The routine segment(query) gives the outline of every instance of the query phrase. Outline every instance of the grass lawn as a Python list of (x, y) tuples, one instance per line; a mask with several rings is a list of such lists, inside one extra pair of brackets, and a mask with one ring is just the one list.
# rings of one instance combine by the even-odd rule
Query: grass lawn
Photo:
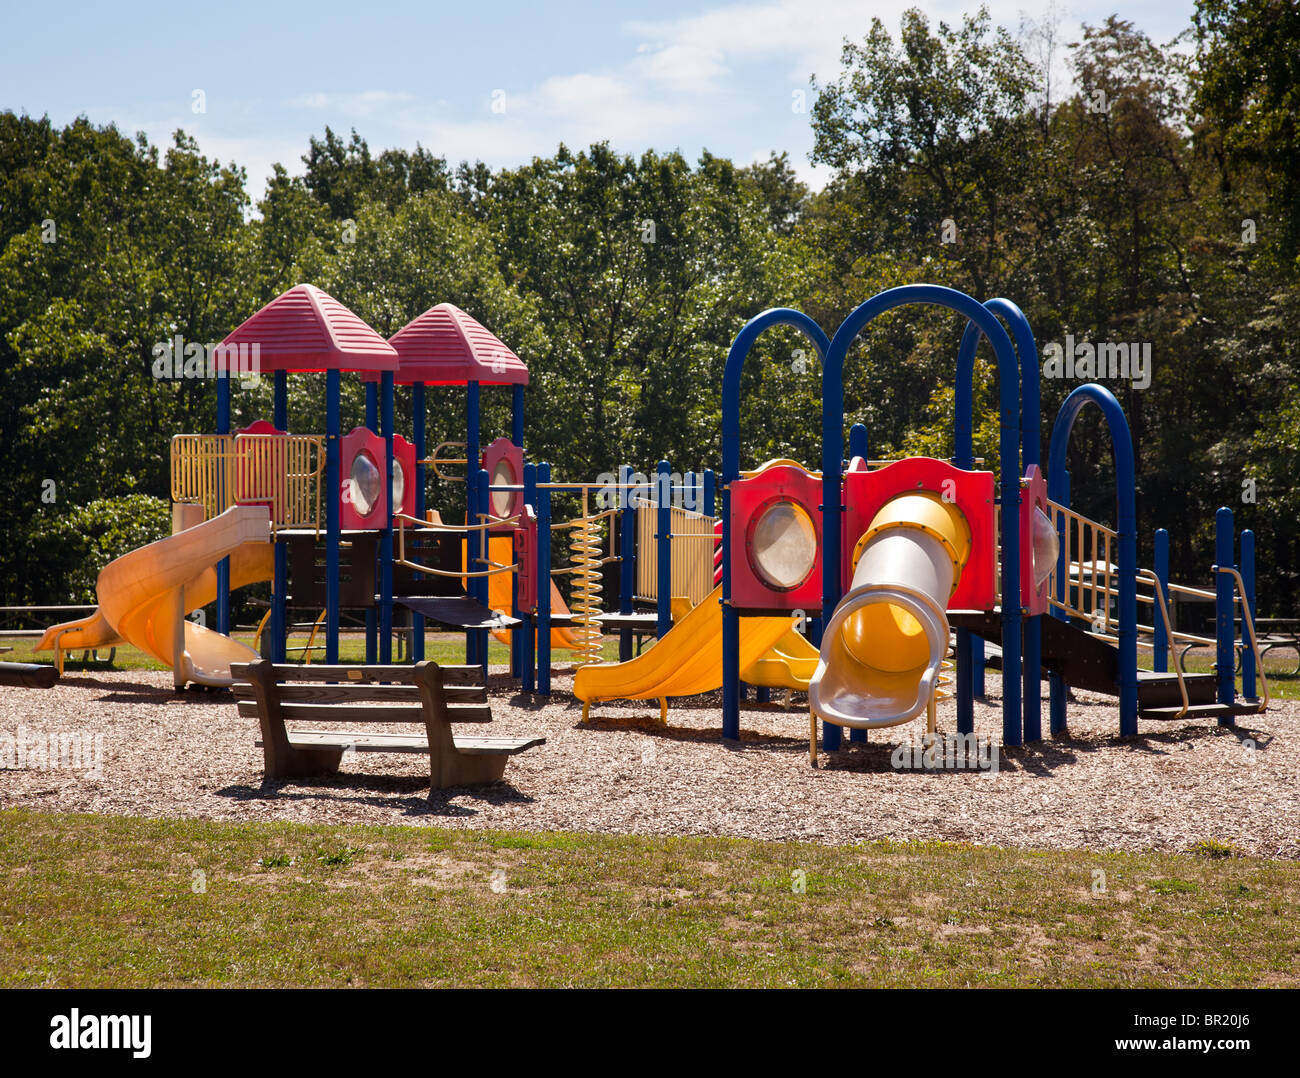
[(1300, 980), (1300, 864), (1239, 858), (1220, 846), (1182, 855), (1015, 851), (944, 844), (872, 844), (851, 848), (710, 838), (657, 838), (373, 827), (157, 820), (5, 810), (0, 819), (0, 986), (356, 985), (719, 986), (917, 985), (1188, 986), (1296, 985)]

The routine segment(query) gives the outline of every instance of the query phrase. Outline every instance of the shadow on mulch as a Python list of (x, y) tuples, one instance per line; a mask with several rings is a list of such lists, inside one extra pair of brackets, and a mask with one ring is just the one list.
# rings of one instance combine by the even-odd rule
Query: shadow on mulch
[[(486, 786), (459, 787), (431, 790), (426, 776), (381, 776), (340, 772), (332, 776), (323, 776), (317, 780), (265, 781), (259, 786), (244, 784), (228, 786), (216, 791), (215, 795), (241, 802), (292, 802), (333, 801), (399, 811), (409, 817), (432, 816), (447, 818), (468, 818), (479, 814), (474, 806), (452, 803), (453, 799), (469, 797), (486, 805), (533, 804), (535, 799), (523, 793), (506, 780)], [(354, 791), (375, 791), (370, 795), (355, 796)], [(418, 791), (428, 791), (419, 796), (412, 796)]]

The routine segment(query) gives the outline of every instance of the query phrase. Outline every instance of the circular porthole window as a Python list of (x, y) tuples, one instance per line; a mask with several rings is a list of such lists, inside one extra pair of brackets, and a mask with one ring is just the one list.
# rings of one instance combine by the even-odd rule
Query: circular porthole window
[(362, 517), (369, 516), (375, 507), (381, 490), (380, 471), (374, 459), (369, 452), (362, 450), (353, 459), (350, 471), (352, 501), (357, 511)]
[(394, 513), (400, 512), (403, 505), (406, 479), (403, 465), (399, 459), (394, 456), (391, 496), (391, 501)]
[(803, 506), (786, 498), (778, 497), (761, 504), (750, 525), (747, 535), (747, 553), (751, 566), (768, 587), (781, 591), (793, 590), (806, 581), (815, 566), (817, 551), (816, 529), (810, 516)]
[[(507, 458), (501, 458), (494, 466), (490, 482), (493, 487), (518, 485), (518, 481), (511, 463)], [(510, 516), (516, 492), (508, 490), (492, 490), (490, 499), (493, 516), (504, 518)]]

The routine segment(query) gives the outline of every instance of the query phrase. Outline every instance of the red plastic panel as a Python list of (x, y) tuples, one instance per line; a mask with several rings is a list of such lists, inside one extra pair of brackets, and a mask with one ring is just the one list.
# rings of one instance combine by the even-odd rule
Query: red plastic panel
[(847, 590), (852, 580), (852, 559), (857, 542), (884, 504), (899, 494), (920, 490), (931, 492), (956, 505), (965, 517), (971, 532), (971, 551), (957, 588), (948, 603), (948, 610), (991, 610), (995, 604), (996, 537), (995, 532), (994, 476), (991, 472), (960, 470), (946, 461), (924, 457), (902, 459), (875, 471), (850, 469), (844, 478), (841, 580), (842, 589)]
[(522, 524), (513, 530), (513, 547), (515, 563), (518, 567), (516, 592), (518, 608), (523, 613), (534, 613), (537, 603), (537, 561), (538, 525), (534, 508), (524, 505)]
[[(365, 427), (358, 426), (341, 439), (340, 460), (340, 528), (345, 529), (377, 529), (386, 525), (389, 485), (383, 481), (385, 468), (385, 440)], [(362, 513), (363, 499), (360, 492), (354, 489), (353, 473), (354, 461), (363, 454), (367, 454), (378, 473), (379, 479), (372, 493), (373, 502), (368, 513)]]
[[(501, 476), (504, 485), (523, 485), (523, 450), (512, 443), (509, 438), (502, 437), (497, 439), (484, 449), (482, 456), (482, 467), (488, 473), (490, 485), (497, 482), (496, 474), (499, 469), (510, 474)], [(523, 491), (489, 492), (488, 512), (498, 519), (505, 519), (516, 514), (523, 502)]]
[(1048, 507), (1046, 479), (1037, 465), (1030, 465), (1026, 470), (1026, 486), (1022, 491), (1019, 520), (1021, 569), (1020, 574), (1021, 603), (1028, 615), (1033, 616), (1047, 613), (1049, 604), (1050, 577), (1045, 579), (1041, 588), (1035, 588), (1033, 578), (1032, 516), (1035, 508), (1039, 509), (1051, 520), (1051, 514)]
[(414, 518), (416, 511), (416, 490), (417, 478), (415, 446), (400, 435), (394, 435), (394, 464), (401, 466), (404, 482), (401, 503), (396, 507), (396, 511)]
[[(811, 614), (821, 610), (822, 536), (821, 481), (800, 467), (782, 464), (774, 466), (732, 484), (730, 501), (731, 599), (734, 608), (755, 611), (802, 610)], [(800, 506), (810, 517), (815, 531), (817, 550), (812, 569), (804, 580), (793, 589), (783, 590), (771, 586), (762, 578), (753, 564), (750, 552), (753, 526), (766, 506), (778, 500), (788, 500)]]

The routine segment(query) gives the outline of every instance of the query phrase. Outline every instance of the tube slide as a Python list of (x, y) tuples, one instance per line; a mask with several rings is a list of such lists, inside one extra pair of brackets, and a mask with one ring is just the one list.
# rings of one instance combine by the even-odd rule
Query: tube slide
[(885, 503), (859, 541), (852, 585), (836, 608), (824, 631), (819, 660), (808, 689), (810, 710), (825, 721), (844, 727), (877, 728), (907, 723), (925, 710), (933, 695), (948, 647), (949, 631), (946, 608), (971, 550), (970, 527), (957, 507), (926, 491), (902, 494)]
[(189, 682), (225, 687), (231, 684), (230, 663), (255, 661), (259, 656), (240, 642), (186, 620), (186, 615), (214, 600), (216, 592), (215, 564), (227, 555), (231, 557), (231, 589), (272, 577), (272, 559), (268, 510), (263, 506), (234, 506), (211, 520), (180, 531), (116, 559), (102, 570), (97, 581), (98, 610), (89, 618), (48, 628), (36, 650), (85, 648), (125, 640), (172, 667), (178, 688)]

